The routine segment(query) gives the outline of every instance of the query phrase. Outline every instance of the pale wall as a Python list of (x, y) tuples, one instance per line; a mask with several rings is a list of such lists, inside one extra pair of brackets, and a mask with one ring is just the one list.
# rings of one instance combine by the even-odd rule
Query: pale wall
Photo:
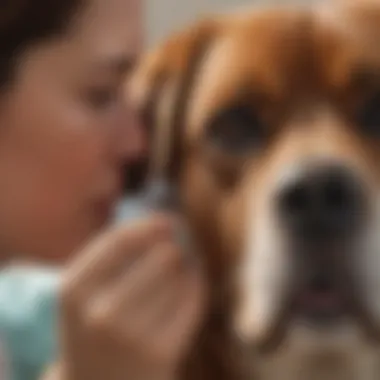
[[(204, 13), (215, 10), (219, 11), (228, 7), (245, 6), (262, 2), (264, 0), (145, 0), (145, 22), (146, 28), (147, 44), (150, 45), (162, 39), (166, 34), (199, 17)], [(287, 0), (293, 2), (310, 2), (314, 0)], [(271, 0), (272, 3), (284, 3), (286, 0)]]

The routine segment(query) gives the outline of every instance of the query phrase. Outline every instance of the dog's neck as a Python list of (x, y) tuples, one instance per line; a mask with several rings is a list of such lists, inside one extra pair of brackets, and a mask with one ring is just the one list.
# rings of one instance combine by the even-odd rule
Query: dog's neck
[(290, 352), (277, 355), (271, 358), (256, 360), (256, 374), (251, 376), (256, 380), (348, 380), (377, 380), (380, 375), (378, 364), (379, 357), (372, 352), (367, 351), (354, 353), (351, 355), (329, 355), (295, 352)]
[(256, 379), (261, 380), (373, 380), (378, 380), (380, 376), (380, 351), (370, 344), (358, 339), (355, 331), (342, 329), (342, 331), (332, 338), (321, 336), (316, 332), (300, 329), (290, 341), (284, 344), (271, 355), (267, 355), (251, 360), (255, 365), (256, 376), (251, 376)]
[(292, 342), (283, 345), (273, 353), (260, 356), (245, 348), (232, 331), (229, 321), (229, 307), (221, 307), (212, 311), (194, 350), (194, 354), (185, 369), (183, 379), (190, 380), (207, 380), (211, 379), (226, 380), (380, 380), (380, 350), (374, 348), (368, 344), (361, 343), (354, 338), (344, 334), (341, 342), (336, 338), (337, 343), (324, 345), (323, 341), (315, 343), (312, 336), (307, 338), (311, 341), (304, 341)]

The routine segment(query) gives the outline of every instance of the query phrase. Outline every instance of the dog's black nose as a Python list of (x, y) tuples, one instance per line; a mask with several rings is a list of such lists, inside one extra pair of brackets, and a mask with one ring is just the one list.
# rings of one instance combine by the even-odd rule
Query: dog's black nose
[(279, 194), (279, 206), (281, 217), (286, 228), (289, 228), (293, 237), (308, 240), (322, 240), (340, 237), (356, 228), (364, 210), (364, 198), (360, 181), (346, 168), (339, 166), (334, 166), (330, 164), (311, 168), (300, 174), (282, 188)]

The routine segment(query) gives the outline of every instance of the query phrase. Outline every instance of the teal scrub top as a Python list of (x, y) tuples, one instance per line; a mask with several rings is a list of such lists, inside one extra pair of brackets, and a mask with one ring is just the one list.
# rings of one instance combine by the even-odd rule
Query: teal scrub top
[[(60, 278), (59, 270), (49, 268), (25, 267), (12, 267), (0, 270), (0, 380), (39, 380), (45, 369), (56, 358), (58, 325), (57, 327), (58, 308), (57, 297)], [(146, 209), (140, 199), (138, 197), (124, 199), (119, 206), (115, 218), (115, 223), (132, 221), (146, 213)]]
[(44, 268), (11, 267), (0, 271), (0, 339), (2, 351), (2, 361), (4, 362), (0, 376), (4, 376), (6, 380), (38, 380), (47, 366), (54, 360), (56, 348), (57, 323), (57, 301), (56, 296), (59, 283), (59, 272), (55, 270)]

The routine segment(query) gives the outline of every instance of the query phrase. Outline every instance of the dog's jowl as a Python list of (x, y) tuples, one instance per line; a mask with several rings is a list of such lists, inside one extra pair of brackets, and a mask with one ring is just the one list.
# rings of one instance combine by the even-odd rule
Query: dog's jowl
[(177, 186), (180, 202), (205, 263), (211, 290), (210, 309), (202, 331), (183, 367), (182, 379), (335, 380), (380, 380), (380, 186), (380, 2), (347, 0), (309, 8), (288, 7), (247, 11), (211, 17), (173, 36), (145, 56), (128, 84), (136, 106), (140, 107), (152, 137), (152, 168)]

